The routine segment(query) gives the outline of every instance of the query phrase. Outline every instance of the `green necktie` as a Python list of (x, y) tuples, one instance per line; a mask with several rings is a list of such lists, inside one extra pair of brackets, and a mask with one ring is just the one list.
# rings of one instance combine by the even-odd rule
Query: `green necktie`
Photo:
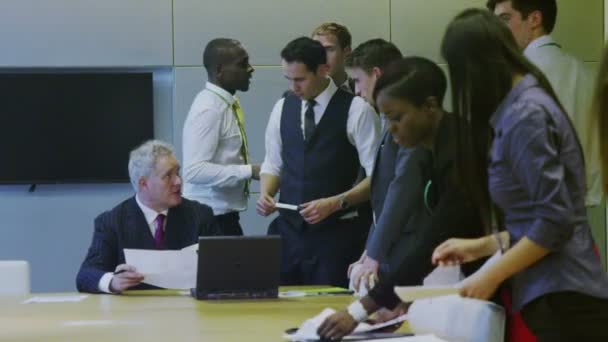
[[(244, 164), (249, 164), (248, 148), (247, 139), (245, 128), (244, 117), (244, 113), (239, 101), (235, 96), (235, 100), (232, 106), (233, 111), (237, 120), (237, 122), (242, 138), (241, 154), (244, 160)], [(246, 180), (245, 191), (247, 197), (249, 194), (249, 188), (250, 180)]]

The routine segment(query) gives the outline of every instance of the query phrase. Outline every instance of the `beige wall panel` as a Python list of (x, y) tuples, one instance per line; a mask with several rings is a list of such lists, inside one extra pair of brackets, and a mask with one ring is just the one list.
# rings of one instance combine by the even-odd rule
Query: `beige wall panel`
[(463, 9), (473, 7), (481, 7), (485, 6), (485, 0), (391, 0), (391, 29), (392, 41), (406, 54), (412, 54), (419, 55), (439, 61), (441, 40), (448, 24), (453, 18), (457, 14)]
[(361, 42), (375, 37), (389, 38), (389, 0), (305, 0), (257, 0), (246, 5), (244, 0), (203, 1), (197, 0), (174, 0), (175, 56), (175, 64), (179, 66), (194, 65), (202, 65), (202, 51), (208, 41), (217, 37), (228, 37), (240, 40), (249, 51), (252, 63), (256, 65), (280, 65), (280, 51), (288, 41), (302, 35), (309, 35), (313, 28), (325, 21), (337, 21), (347, 26), (352, 33), (354, 46)]
[(599, 61), (603, 45), (604, 19), (603, 0), (558, 0), (558, 16), (556, 25), (553, 36), (561, 44), (564, 49), (578, 58), (587, 61)]

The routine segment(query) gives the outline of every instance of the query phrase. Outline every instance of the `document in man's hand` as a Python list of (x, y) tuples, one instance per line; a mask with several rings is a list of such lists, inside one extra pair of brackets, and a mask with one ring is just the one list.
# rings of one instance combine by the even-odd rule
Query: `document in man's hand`
[(126, 263), (136, 268), (138, 272), (144, 275), (144, 283), (164, 288), (177, 289), (188, 289), (196, 287), (196, 276), (198, 259), (196, 250), (187, 247), (181, 250), (151, 250), (129, 249), (124, 249)]
[(280, 209), (284, 209), (288, 210), (299, 211), (299, 206), (297, 205), (287, 204), (278, 202), (276, 203), (275, 204), (275, 208)]

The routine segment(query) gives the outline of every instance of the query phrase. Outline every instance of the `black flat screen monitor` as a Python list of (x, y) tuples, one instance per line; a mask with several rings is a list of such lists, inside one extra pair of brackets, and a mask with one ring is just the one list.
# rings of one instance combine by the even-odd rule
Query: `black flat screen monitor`
[(13, 184), (126, 182), (129, 178), (127, 166), (130, 150), (153, 136), (153, 96), (151, 72), (94, 73), (0, 73), (0, 148), (3, 152), (0, 165), (0, 183)]

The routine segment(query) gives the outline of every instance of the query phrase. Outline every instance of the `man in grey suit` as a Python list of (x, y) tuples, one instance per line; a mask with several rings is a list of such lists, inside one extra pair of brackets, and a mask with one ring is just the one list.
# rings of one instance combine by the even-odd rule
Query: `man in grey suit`
[[(362, 279), (366, 287), (377, 280), (378, 271), (388, 271), (391, 263), (391, 248), (405, 223), (408, 211), (404, 207), (409, 192), (404, 172), (410, 149), (403, 148), (396, 144), (383, 121), (382, 139), (377, 151), (375, 163), (371, 181), (371, 199), (373, 214), (373, 222), (369, 234), (365, 250), (360, 259), (349, 267), (348, 274), (357, 290)], [(346, 58), (346, 66), (351, 77), (354, 81), (356, 95), (361, 96), (373, 105), (373, 93), (376, 81), (383, 73), (386, 67), (395, 61), (401, 59), (402, 55), (398, 48), (393, 44), (382, 39), (372, 39), (361, 44)]]
[(154, 287), (141, 283), (146, 280), (133, 266), (126, 264), (123, 250), (127, 248), (142, 249), (179, 249), (196, 243), (200, 235), (218, 235), (220, 230), (214, 218), (212, 210), (208, 206), (182, 198), (181, 193), (182, 180), (179, 174), (180, 166), (173, 153), (171, 146), (160, 141), (152, 140), (143, 144), (131, 152), (128, 168), (131, 182), (137, 194), (124, 201), (111, 210), (103, 213), (96, 218), (93, 239), (87, 255), (76, 277), (77, 289), (82, 292), (101, 293), (119, 293), (127, 289), (145, 289)]

